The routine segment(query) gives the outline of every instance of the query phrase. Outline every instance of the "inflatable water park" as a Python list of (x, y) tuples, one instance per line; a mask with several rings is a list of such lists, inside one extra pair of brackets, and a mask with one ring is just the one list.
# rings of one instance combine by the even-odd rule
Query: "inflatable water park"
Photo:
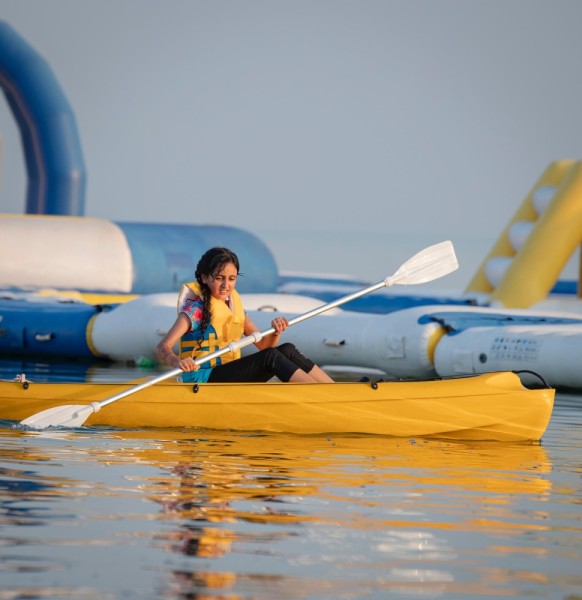
[[(183, 282), (190, 281), (197, 258), (212, 244), (233, 248), (246, 268), (238, 286), (246, 307), (259, 327), (267, 328), (275, 312), (292, 318), (370, 285), (352, 278), (281, 274), (269, 248), (254, 234), (235, 227), (197, 224), (118, 222), (84, 216), (85, 167), (74, 114), (49, 65), (9, 24), (0, 21), (0, 83), (21, 135), (27, 172), (26, 213), (0, 215), (0, 357), (119, 361), (135, 365), (156, 363), (155, 348), (175, 319), (177, 294)], [(366, 369), (387, 380), (407, 380), (462, 376), (512, 370), (541, 376), (550, 386), (582, 388), (582, 374), (577, 358), (582, 352), (582, 306), (578, 278), (564, 278), (566, 266), (578, 260), (582, 233), (582, 161), (566, 159), (553, 162), (544, 171), (488, 253), (466, 289), (454, 295), (406, 293), (393, 288), (377, 291), (290, 328), (287, 336), (326, 369)]]

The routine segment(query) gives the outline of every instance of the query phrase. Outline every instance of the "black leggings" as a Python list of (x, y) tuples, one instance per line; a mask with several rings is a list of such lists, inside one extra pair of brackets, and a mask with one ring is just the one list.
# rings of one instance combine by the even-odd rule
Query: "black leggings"
[(208, 381), (213, 382), (266, 382), (274, 376), (278, 377), (281, 381), (288, 382), (294, 373), (299, 369), (309, 373), (315, 364), (306, 357), (291, 343), (286, 343), (279, 346), (265, 349), (255, 353), (213, 368)]

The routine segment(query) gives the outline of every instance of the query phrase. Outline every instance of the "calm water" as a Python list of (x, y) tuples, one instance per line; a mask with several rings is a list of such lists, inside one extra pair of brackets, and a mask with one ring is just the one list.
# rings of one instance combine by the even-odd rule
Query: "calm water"
[[(87, 429), (34, 432), (20, 430), (0, 421), (0, 600), (22, 598), (113, 598), (226, 600), (279, 598), (340, 599), (379, 598), (545, 598), (571, 600), (582, 596), (582, 396), (559, 394), (551, 423), (541, 445), (449, 442), (352, 436), (316, 437), (235, 434), (192, 430), (127, 431)], [(90, 379), (132, 379), (126, 373), (94, 367), (83, 374)], [(76, 369), (46, 367), (47, 375), (70, 378)], [(0, 377), (15, 366), (5, 362), (0, 365)], [(36, 367), (36, 379), (42, 378), (42, 368)]]

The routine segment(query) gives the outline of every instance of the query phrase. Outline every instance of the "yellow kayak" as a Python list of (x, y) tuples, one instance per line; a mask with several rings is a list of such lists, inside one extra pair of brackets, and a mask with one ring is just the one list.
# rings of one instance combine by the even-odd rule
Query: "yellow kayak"
[[(548, 426), (553, 408), (555, 389), (527, 389), (518, 376), (510, 371), (468, 377), (434, 381), (317, 383), (191, 384), (163, 382), (127, 396), (90, 415), (85, 424), (129, 429), (183, 427), (225, 430), (282, 432), (298, 434), (325, 434), (354, 433), (401, 437), (424, 437), (468, 440), (539, 441)], [(59, 406), (101, 402), (133, 386), (129, 383), (45, 383), (2, 381), (0, 385), (0, 419), (18, 422), (39, 412)]]

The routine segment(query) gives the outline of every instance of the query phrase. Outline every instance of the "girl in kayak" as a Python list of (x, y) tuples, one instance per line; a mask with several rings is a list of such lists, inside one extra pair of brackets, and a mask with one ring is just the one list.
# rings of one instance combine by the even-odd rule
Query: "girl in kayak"
[[(195, 359), (199, 359), (259, 330), (244, 310), (240, 296), (235, 288), (239, 271), (239, 261), (235, 253), (224, 247), (210, 248), (201, 258), (195, 272), (196, 281), (183, 285), (178, 298), (178, 316), (173, 325), (157, 347), (158, 357), (168, 365), (183, 370), (182, 378), (183, 382), (266, 382), (274, 376), (285, 382), (334, 382), (325, 372), (302, 353), (291, 343), (278, 344), (281, 334), (289, 326), (285, 317), (275, 317), (271, 323), (275, 332), (254, 344), (260, 351), (241, 358), (240, 350), (226, 353), (200, 365), (195, 364)], [(180, 340), (179, 356), (174, 353), (173, 347)]]

